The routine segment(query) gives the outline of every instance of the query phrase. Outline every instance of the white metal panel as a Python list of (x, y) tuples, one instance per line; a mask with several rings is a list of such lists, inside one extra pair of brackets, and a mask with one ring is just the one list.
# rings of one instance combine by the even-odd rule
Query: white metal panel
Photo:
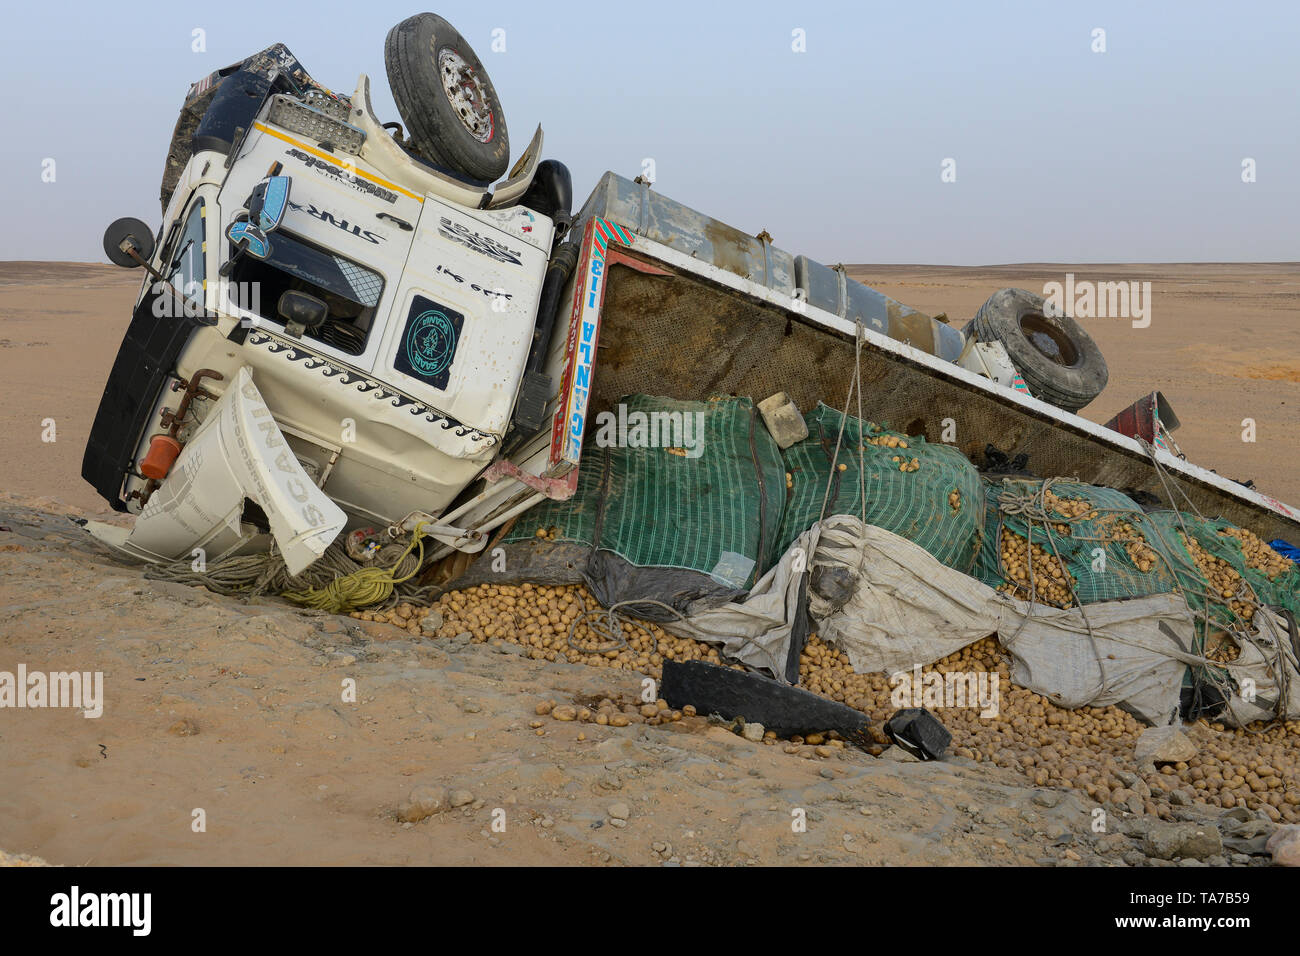
[[(546, 252), (497, 227), (493, 220), (428, 196), (425, 203), (374, 373), (456, 420), (500, 436), (508, 426), (531, 341), (547, 258)], [(432, 310), (452, 323), (437, 320), (444, 329), (460, 324), (450, 336), (450, 364), (444, 374), (415, 375), (421, 356), (417, 321)], [(435, 306), (423, 310), (417, 297)], [(538, 216), (537, 222), (549, 229), (549, 221)]]

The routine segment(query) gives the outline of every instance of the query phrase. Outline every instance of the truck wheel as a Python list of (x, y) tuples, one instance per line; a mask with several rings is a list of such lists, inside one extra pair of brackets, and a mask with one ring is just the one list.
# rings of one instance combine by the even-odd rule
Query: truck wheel
[(391, 91), (415, 149), (429, 160), (479, 182), (490, 183), (507, 171), (509, 147), (506, 125), (496, 93), (482, 63), (466, 41), (446, 20), (432, 13), (420, 13), (403, 21), (390, 29), (385, 42), (385, 65)]
[(1060, 408), (1073, 412), (1087, 405), (1104, 389), (1108, 379), (1108, 367), (1094, 340), (1071, 317), (1050, 315), (1044, 311), (1045, 297), (1022, 289), (1008, 288), (998, 291), (982, 305), (967, 330), (980, 342), (1000, 341), (1033, 395)]

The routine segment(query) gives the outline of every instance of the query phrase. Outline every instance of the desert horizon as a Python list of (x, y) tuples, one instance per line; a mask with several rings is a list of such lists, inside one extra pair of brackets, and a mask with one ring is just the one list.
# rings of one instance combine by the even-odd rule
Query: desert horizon
[[(1300, 440), (1300, 329), (1293, 320), (1300, 303), (1300, 263), (1172, 264), (1025, 264), (992, 266), (846, 264), (847, 274), (910, 306), (933, 315), (944, 313), (959, 328), (998, 287), (1021, 286), (1035, 291), (1071, 272), (1081, 279), (1152, 282), (1151, 325), (1137, 330), (1126, 319), (1100, 318), (1081, 320), (1106, 357), (1111, 376), (1104, 392), (1080, 413), (1100, 424), (1151, 390), (1161, 389), (1183, 423), (1174, 436), (1189, 460), (1237, 480), (1253, 480), (1258, 489), (1283, 501), (1300, 505), (1300, 478), (1289, 466), (1287, 450)], [(140, 273), (106, 264), (0, 261), (0, 373), (4, 380), (0, 421), (15, 452), (0, 462), (0, 487), (22, 495), (48, 496), (90, 511), (105, 506), (79, 476), (81, 451), (141, 279)], [(41, 422), (50, 417), (57, 423), (57, 441), (43, 443)], [(1244, 419), (1255, 420), (1255, 442), (1242, 441)]]

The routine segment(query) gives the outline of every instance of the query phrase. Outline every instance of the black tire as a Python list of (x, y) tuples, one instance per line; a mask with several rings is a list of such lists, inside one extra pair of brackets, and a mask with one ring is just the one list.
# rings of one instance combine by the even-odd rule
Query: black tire
[[(418, 13), (391, 28), (385, 41), (385, 65), (391, 91), (414, 148), (434, 163), (484, 184), (493, 182), (507, 170), (509, 158), (509, 140), (504, 116), (494, 89), (482, 63), (467, 42), (446, 20), (432, 13)], [(453, 102), (443, 82), (443, 71), (455, 67), (466, 80), (461, 87), (466, 98), (459, 106)]]
[(1060, 408), (1073, 412), (1086, 406), (1102, 392), (1108, 380), (1107, 364), (1094, 340), (1071, 317), (1050, 315), (1044, 313), (1045, 297), (1022, 289), (1008, 288), (998, 291), (982, 305), (966, 331), (982, 342), (1001, 342), (1033, 395)]

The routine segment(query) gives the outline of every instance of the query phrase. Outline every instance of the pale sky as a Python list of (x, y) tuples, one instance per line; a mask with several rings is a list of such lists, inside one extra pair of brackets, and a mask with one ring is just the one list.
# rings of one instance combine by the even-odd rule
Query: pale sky
[[(478, 50), (502, 100), (516, 157), (539, 121), (546, 131), (546, 154), (571, 166), (578, 206), (606, 168), (633, 178), (651, 157), (659, 191), (752, 234), (767, 228), (778, 246), (828, 262), (983, 264), (1005, 262), (1300, 261), (1300, 5), (1289, 2), (894, 3), (736, 2), (446, 3), (438, 9)], [(420, 9), (390, 0), (359, 4), (227, 2), (200, 5), (146, 0), (130, 4), (44, 2), (6, 9), (0, 31), (0, 68), (7, 96), (5, 135), (0, 141), (1, 259), (102, 260), (102, 228), (128, 214), (158, 225), (158, 182), (174, 120), (189, 83), (276, 41), (284, 41), (321, 84), (351, 92), (359, 72), (371, 74), (380, 118), (398, 120), (384, 77), (383, 42), (389, 26)], [(505, 53), (490, 50), (496, 28), (505, 30)], [(55, 182), (42, 182), (44, 160), (54, 159)], [(192, 50), (194, 29), (204, 30), (206, 51)], [(940, 179), (948, 159), (955, 161), (956, 182)], [(1245, 160), (1253, 160), (1256, 182), (1242, 182)], [(794, 51), (800, 30), (807, 51)]]

